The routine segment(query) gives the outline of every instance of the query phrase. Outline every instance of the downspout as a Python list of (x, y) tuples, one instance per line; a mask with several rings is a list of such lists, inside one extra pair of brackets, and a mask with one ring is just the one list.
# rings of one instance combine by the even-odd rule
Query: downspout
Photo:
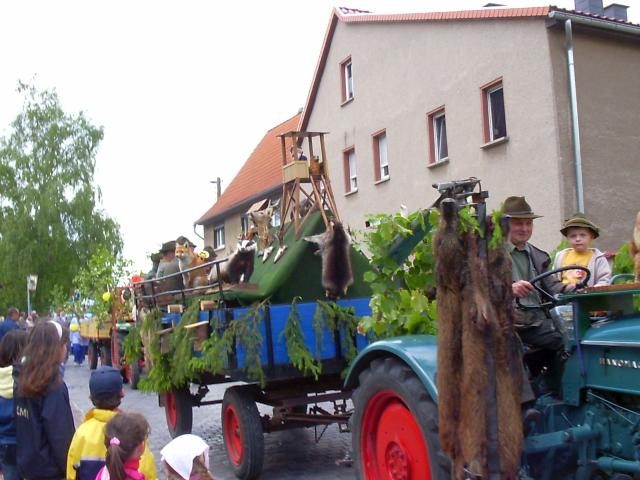
[(571, 19), (566, 19), (564, 23), (565, 29), (565, 44), (567, 61), (571, 112), (572, 135), (574, 156), (576, 181), (576, 189), (577, 211), (583, 213), (585, 212), (584, 205), (584, 197), (581, 152), (577, 98), (574, 57)]
[(626, 22), (619, 22), (580, 15), (573, 13), (553, 10), (548, 13), (549, 18), (559, 22), (564, 22), (567, 56), (567, 62), (569, 77), (569, 84), (571, 107), (574, 152), (576, 175), (576, 187), (577, 207), (580, 212), (584, 212), (584, 196), (582, 178), (582, 167), (580, 147), (575, 76), (572, 31), (572, 22), (587, 27), (608, 30), (616, 34), (636, 36), (640, 36), (640, 26)]
[(204, 241), (205, 239), (204, 237), (199, 234), (196, 230), (197, 225), (195, 222), (193, 225), (193, 231), (195, 235)]

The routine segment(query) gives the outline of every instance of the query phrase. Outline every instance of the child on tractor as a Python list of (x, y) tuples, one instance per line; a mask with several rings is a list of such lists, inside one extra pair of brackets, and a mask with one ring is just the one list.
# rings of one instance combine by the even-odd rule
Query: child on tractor
[[(599, 228), (581, 213), (577, 213), (567, 220), (560, 231), (569, 241), (571, 248), (565, 249), (557, 253), (554, 263), (554, 269), (572, 265), (587, 267), (591, 271), (591, 276), (587, 284), (588, 287), (608, 285), (611, 278), (611, 269), (604, 253), (597, 249), (591, 247), (591, 242), (599, 236)], [(585, 277), (585, 271), (576, 269), (560, 272), (560, 278), (564, 284), (573, 284), (578, 283)]]

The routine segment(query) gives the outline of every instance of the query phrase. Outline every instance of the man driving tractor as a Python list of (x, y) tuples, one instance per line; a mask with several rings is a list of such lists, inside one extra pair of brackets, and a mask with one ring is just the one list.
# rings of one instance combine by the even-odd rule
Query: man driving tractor
[[(510, 230), (507, 245), (512, 261), (512, 292), (523, 307), (516, 305), (516, 330), (522, 341), (528, 347), (545, 350), (549, 359), (548, 366), (554, 376), (559, 376), (562, 370), (561, 360), (563, 345), (562, 335), (555, 327), (548, 309), (544, 307), (527, 309), (525, 308), (539, 306), (543, 301), (539, 293), (529, 281), (547, 271), (551, 261), (549, 254), (529, 243), (533, 230), (533, 220), (542, 216), (534, 213), (524, 197), (512, 196), (505, 199), (503, 207), (504, 215), (509, 218)], [(575, 284), (564, 284), (555, 276), (550, 276), (541, 280), (541, 288), (552, 294), (575, 290)]]

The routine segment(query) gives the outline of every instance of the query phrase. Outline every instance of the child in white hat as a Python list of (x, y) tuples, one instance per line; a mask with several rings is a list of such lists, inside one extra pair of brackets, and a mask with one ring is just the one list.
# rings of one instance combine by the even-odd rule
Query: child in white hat
[(198, 436), (190, 434), (186, 434), (177, 437), (170, 442), (160, 451), (161, 455), (161, 460), (168, 480), (214, 480), (208, 469), (209, 465), (209, 447), (205, 441)]

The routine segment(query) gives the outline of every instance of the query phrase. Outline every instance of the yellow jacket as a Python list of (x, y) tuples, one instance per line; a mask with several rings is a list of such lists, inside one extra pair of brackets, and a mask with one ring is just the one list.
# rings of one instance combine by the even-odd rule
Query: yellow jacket
[[(71, 480), (95, 480), (97, 473), (105, 464), (106, 448), (104, 444), (104, 426), (118, 411), (107, 410), (92, 408), (85, 416), (84, 422), (79, 426), (74, 435), (69, 450), (67, 460), (67, 472), (66, 479)], [(139, 471), (145, 475), (145, 480), (158, 480), (153, 454), (149, 451), (148, 441), (140, 461)]]

